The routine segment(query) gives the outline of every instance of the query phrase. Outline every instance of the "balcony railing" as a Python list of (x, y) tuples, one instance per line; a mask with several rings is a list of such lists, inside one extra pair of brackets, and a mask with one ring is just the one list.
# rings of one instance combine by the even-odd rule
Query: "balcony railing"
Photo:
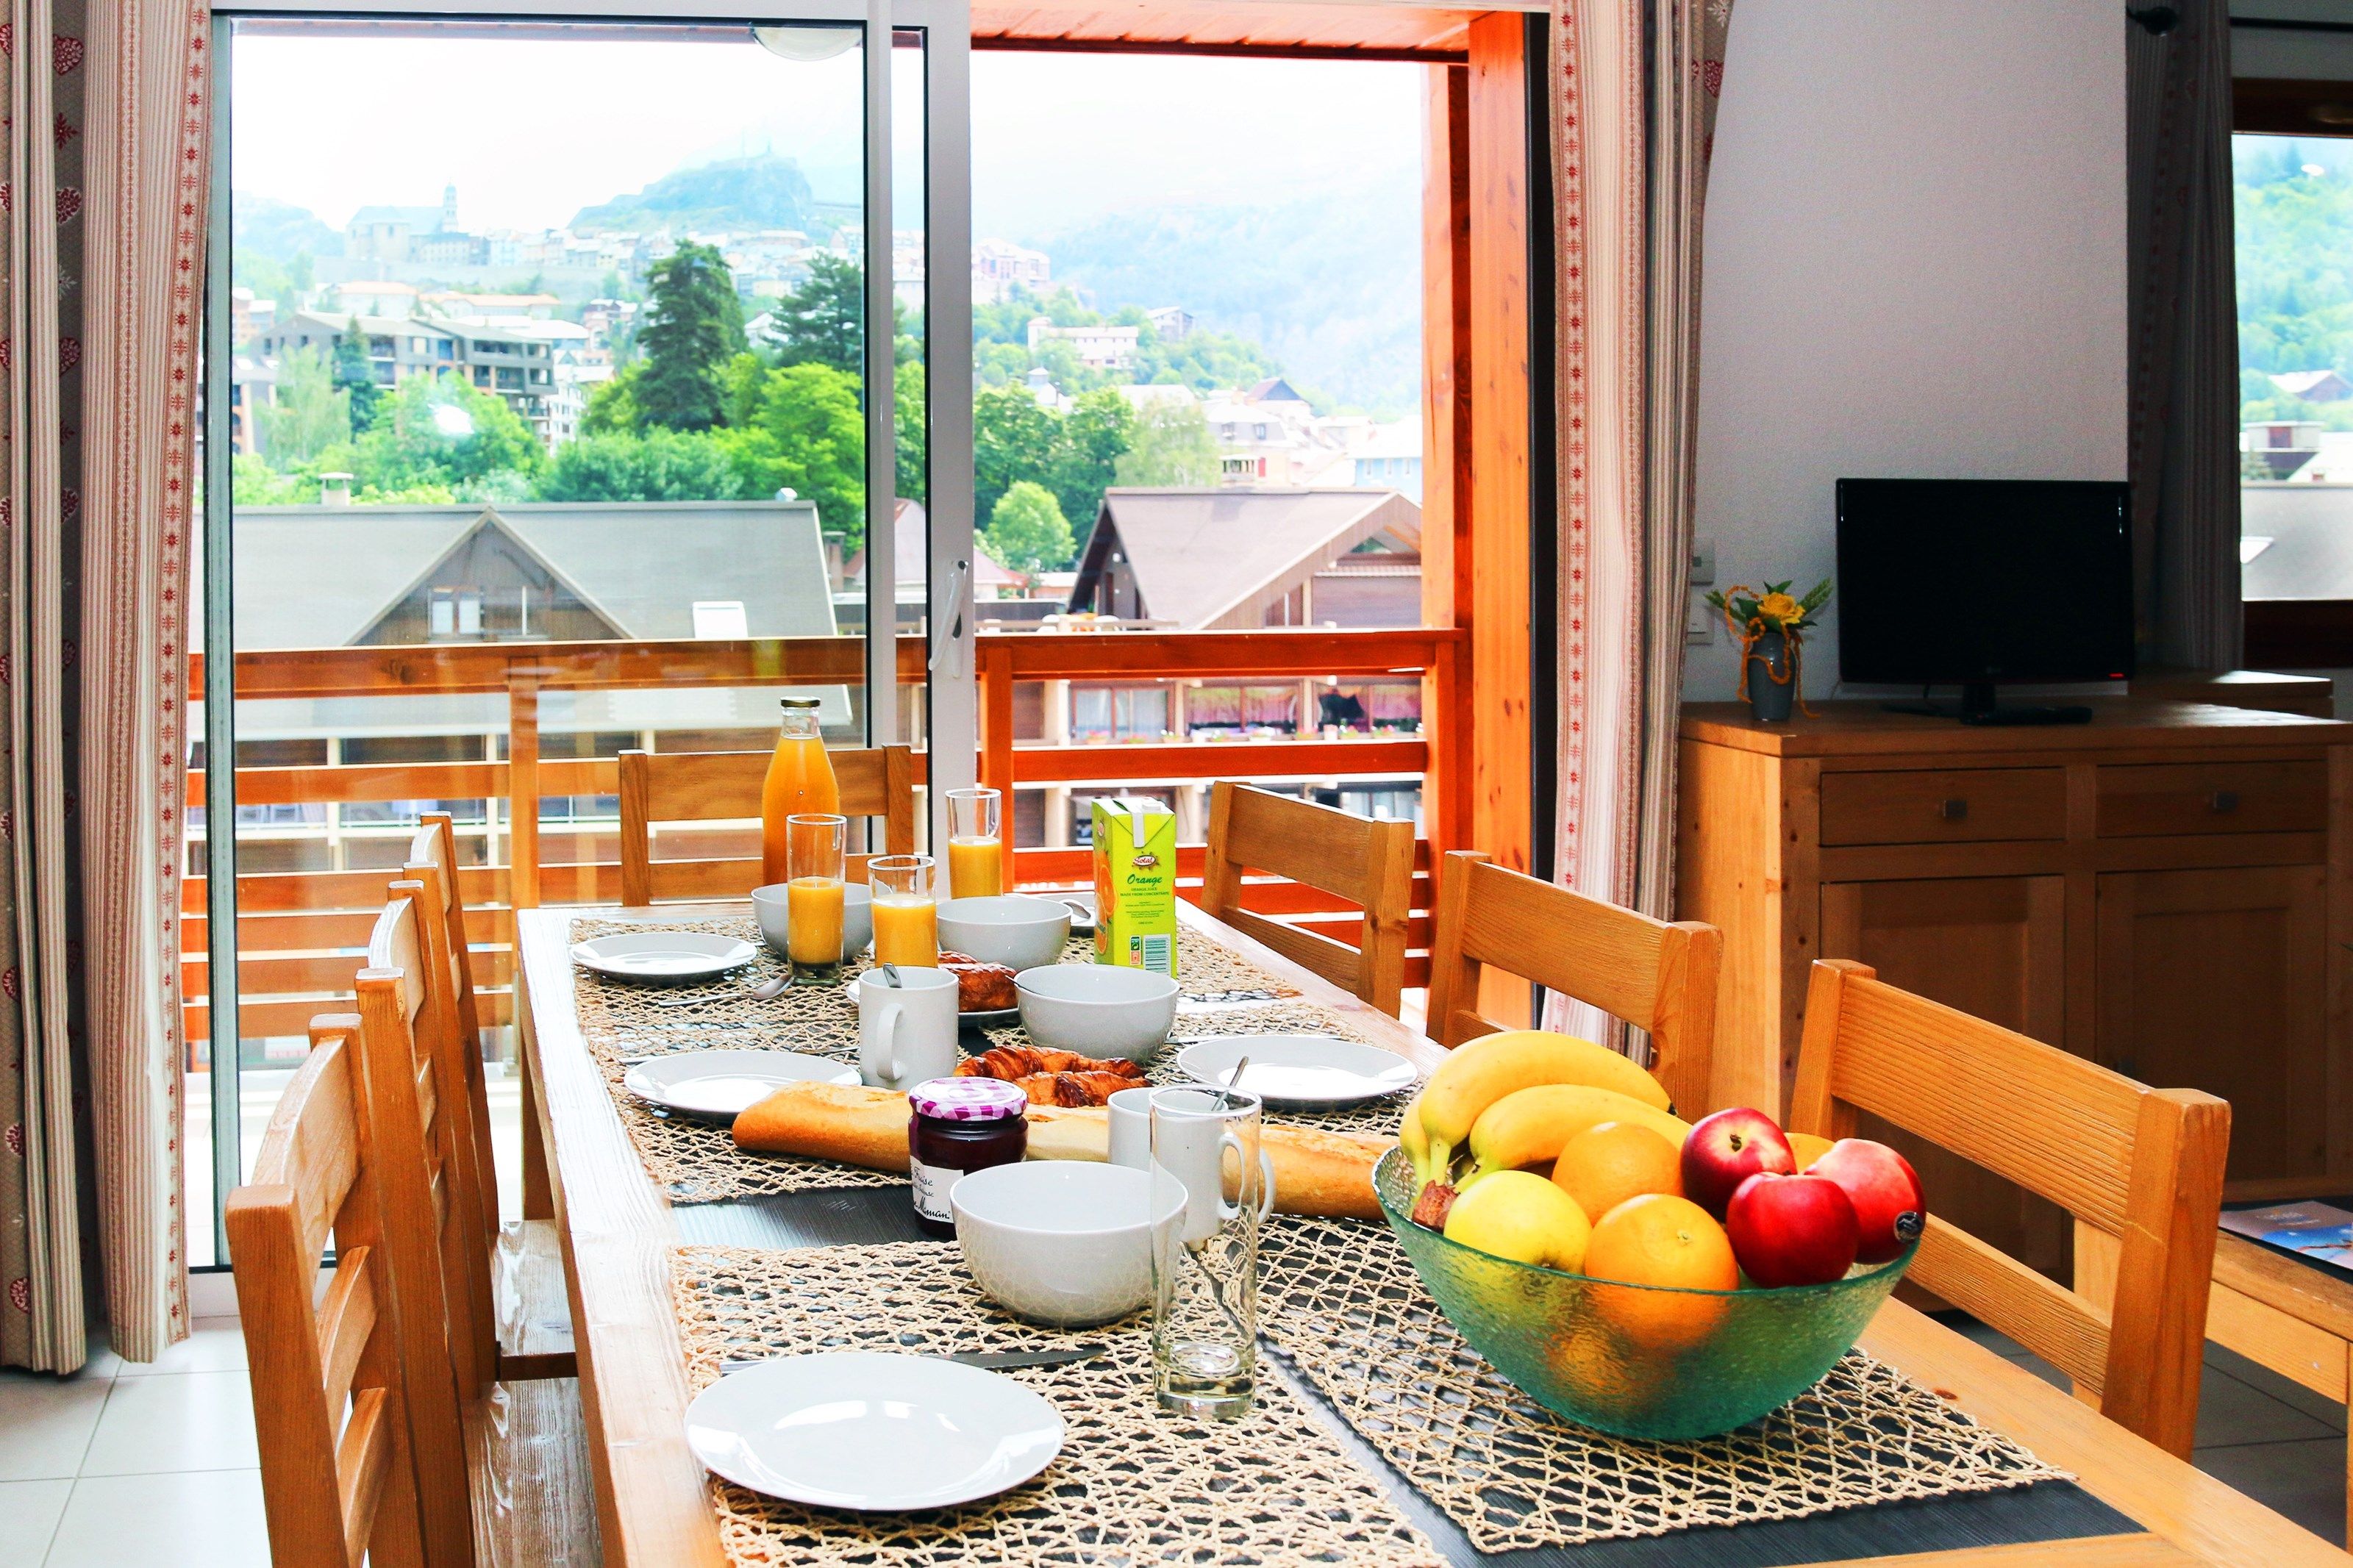
[[(1008, 793), (1021, 785), (1139, 785), (1223, 778), (1305, 780), (1420, 778), (1423, 832), (1414, 907), (1428, 911), (1430, 858), (1462, 842), (1468, 816), (1465, 637), (1455, 630), (1341, 631), (1277, 629), (1261, 632), (985, 633), (976, 637), (982, 781)], [(237, 806), (352, 807), (388, 802), (481, 803), (480, 822), (460, 831), (487, 862), (462, 870), (488, 1025), (512, 1022), (512, 909), (617, 900), (618, 844), (611, 824), (543, 823), (543, 802), (617, 794), (615, 760), (543, 756), (540, 701), (550, 691), (852, 685), (863, 680), (864, 643), (854, 637), (717, 641), (438, 644), (243, 652), (235, 658), (237, 700), (500, 695), (507, 716), (504, 760), (238, 767)], [(1016, 738), (1016, 688), (1029, 682), (1295, 682), (1330, 678), (1419, 680), (1421, 720), (1414, 734), (1316, 739), (1303, 691), (1295, 737), (1055, 742)], [(247, 1039), (301, 1037), (312, 1016), (349, 994), (370, 923), (392, 872), (383, 869), (267, 870), (237, 876), (238, 1034)], [(184, 882), (183, 991), (194, 1067), (208, 1061), (207, 880), (193, 875)], [(1335, 900), (1287, 882), (1250, 882), (1244, 902), (1353, 942), (1357, 919)], [(1014, 879), (1026, 885), (1084, 883), (1092, 873), (1085, 847), (1011, 847)], [(671, 885), (691, 891), (706, 868), (715, 895), (741, 865), (715, 858), (675, 867)], [(897, 660), (902, 685), (920, 686), (926, 677), (923, 640), (901, 637)], [(347, 837), (383, 837), (382, 855), (395, 860), (408, 829), (392, 822), (346, 829)], [(1427, 912), (1415, 919), (1409, 985), (1426, 982)], [(1179, 848), (1180, 891), (1198, 897), (1202, 850)], [(202, 770), (189, 774), (189, 805), (206, 804)], [(202, 657), (192, 658), (191, 690), (202, 690)]]

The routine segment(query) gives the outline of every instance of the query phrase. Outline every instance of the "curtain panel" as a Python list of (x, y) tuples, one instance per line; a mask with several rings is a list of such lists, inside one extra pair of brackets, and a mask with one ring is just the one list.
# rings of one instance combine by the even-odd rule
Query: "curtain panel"
[(2137, 639), (2142, 660), (2208, 670), (2233, 668), (2242, 657), (2239, 547), (2238, 361), (2231, 141), (2232, 107), (2230, 24), (2227, 0), (2186, 0), (2172, 28), (2158, 35), (2127, 24), (2128, 279), (2131, 341), (2128, 469), (2132, 489)]
[(0, 1362), (64, 1373), (84, 1361), (86, 1319), (101, 1305), (114, 1349), (130, 1360), (149, 1360), (188, 1330), (181, 1137), (184, 1053), (178, 971), (188, 605), (209, 77), (207, 6), (189, 0), (9, 0), (0, 36), (6, 105), (0, 252), (0, 539), (6, 563), (0, 590)]
[[(1693, 521), (1702, 211), (1732, 0), (1553, 0), (1550, 113), (1555, 204), (1559, 567), (1557, 668), (1561, 709), (1556, 816), (1556, 880), (1591, 896), (1669, 917), (1673, 897), (1676, 739)], [(1552, 1024), (1605, 1039), (1617, 1026), (1556, 996), (1546, 1005)]]

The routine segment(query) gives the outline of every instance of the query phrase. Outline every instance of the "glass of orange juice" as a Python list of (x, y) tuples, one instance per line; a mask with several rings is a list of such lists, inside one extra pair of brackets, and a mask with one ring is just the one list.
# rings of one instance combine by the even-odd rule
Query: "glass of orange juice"
[(936, 862), (933, 857), (922, 855), (877, 856), (868, 862), (874, 934), (874, 963), (915, 967), (937, 967), (939, 960), (934, 879)]
[(841, 972), (844, 939), (846, 818), (836, 814), (800, 814), (786, 818), (787, 951), (795, 984), (816, 984), (835, 982)]
[(959, 898), (995, 896), (1002, 892), (1001, 793), (995, 788), (978, 787), (946, 791), (949, 816), (949, 874), (952, 897)]

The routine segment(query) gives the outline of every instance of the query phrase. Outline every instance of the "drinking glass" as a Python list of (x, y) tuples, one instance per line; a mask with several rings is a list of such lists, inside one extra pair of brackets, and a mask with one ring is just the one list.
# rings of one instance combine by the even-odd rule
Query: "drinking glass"
[(829, 984), (839, 979), (843, 958), (847, 820), (839, 815), (801, 814), (786, 818), (787, 920), (787, 954), (796, 985)]
[(1162, 1407), (1198, 1418), (1234, 1420), (1247, 1414), (1254, 1399), (1259, 1227), (1272, 1202), (1271, 1172), (1260, 1146), (1261, 1098), (1253, 1093), (1220, 1088), (1173, 1087), (1154, 1090), (1150, 1099), (1152, 1251), (1152, 1340), (1155, 1394)]
[(946, 794), (949, 814), (949, 866), (952, 898), (994, 896), (1002, 892), (1001, 825), (1001, 793), (994, 788), (979, 787), (950, 790)]
[(874, 963), (913, 967), (937, 967), (939, 956), (934, 883), (934, 858), (922, 855), (877, 856), (868, 862), (874, 933)]

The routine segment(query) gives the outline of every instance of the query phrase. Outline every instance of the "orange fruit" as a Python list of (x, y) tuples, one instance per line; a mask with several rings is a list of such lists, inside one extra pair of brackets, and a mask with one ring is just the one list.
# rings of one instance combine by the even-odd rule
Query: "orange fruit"
[(1588, 1215), (1604, 1215), (1631, 1197), (1651, 1194), (1681, 1195), (1680, 1151), (1672, 1142), (1652, 1129), (1631, 1122), (1602, 1121), (1573, 1138), (1563, 1147), (1551, 1173), (1553, 1183), (1566, 1191)]
[(1677, 1194), (1638, 1195), (1612, 1208), (1594, 1226), (1582, 1271), (1593, 1279), (1643, 1286), (1672, 1287), (1674, 1290), (1594, 1289), (1595, 1310), (1633, 1345), (1663, 1354), (1684, 1351), (1708, 1339), (1726, 1313), (1729, 1303), (1720, 1297), (1675, 1293), (1681, 1291), (1731, 1291), (1739, 1286), (1738, 1268), (1725, 1228), (1697, 1205)]
[(1833, 1141), (1817, 1135), (1793, 1132), (1787, 1134), (1795, 1160), (1795, 1171), (1802, 1173), (1821, 1155), (1827, 1152), (1832, 1145)]

